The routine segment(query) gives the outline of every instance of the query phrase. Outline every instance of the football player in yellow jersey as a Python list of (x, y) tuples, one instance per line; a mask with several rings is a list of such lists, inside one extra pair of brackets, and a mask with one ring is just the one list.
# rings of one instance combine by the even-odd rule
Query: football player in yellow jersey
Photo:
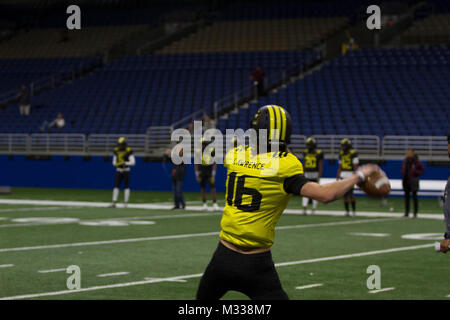
[(213, 204), (212, 211), (218, 211), (220, 210), (217, 204), (215, 182), (216, 168), (217, 166), (214, 160), (214, 149), (204, 151), (208, 146), (208, 141), (202, 140), (202, 147), (201, 151), (198, 151), (202, 153), (201, 160), (202, 164), (195, 164), (195, 173), (197, 181), (201, 187), (201, 193), (203, 205), (203, 209), (208, 210), (206, 195), (206, 184), (208, 183), (210, 187)]
[[(200, 281), (196, 297), (201, 300), (218, 300), (229, 290), (241, 291), (252, 299), (289, 299), (283, 290), (273, 262), (270, 250), (274, 240), (275, 226), (292, 196), (299, 195), (326, 203), (340, 198), (356, 184), (364, 181), (366, 176), (380, 169), (375, 165), (367, 165), (358, 169), (356, 173), (343, 180), (323, 185), (308, 181), (304, 175), (303, 166), (296, 156), (291, 153), (287, 147), (290, 142), (292, 123), (290, 116), (284, 108), (272, 104), (260, 108), (255, 115), (250, 126), (259, 133), (267, 132), (268, 151), (263, 152), (260, 139), (257, 146), (238, 146), (228, 152), (225, 159), (225, 165), (227, 169), (226, 196), (226, 204), (221, 222), (220, 242)], [(275, 143), (279, 144), (277, 149)]]
[(130, 193), (129, 183), (130, 171), (130, 167), (135, 165), (135, 158), (132, 150), (127, 144), (125, 137), (121, 137), (118, 139), (118, 143), (113, 152), (113, 164), (116, 168), (115, 187), (113, 190), (113, 196), (112, 203), (111, 207), (115, 207), (118, 200), (119, 190), (122, 180), (124, 181), (124, 206), (127, 207), (129, 199)]
[[(306, 140), (306, 148), (303, 153), (305, 176), (308, 180), (314, 182), (319, 183), (320, 179), (322, 175), (323, 167), (323, 160), (324, 156), (322, 151), (319, 149), (317, 149), (317, 143), (315, 138), (311, 137)], [(306, 215), (307, 213), (307, 205), (311, 199), (303, 196), (302, 202), (303, 210), (303, 214)], [(318, 201), (313, 199), (312, 200), (312, 214), (314, 214), (317, 208)]]
[[(344, 179), (354, 174), (356, 171), (359, 164), (359, 160), (358, 155), (354, 149), (352, 149), (352, 145), (350, 140), (346, 138), (341, 140), (341, 149), (339, 155), (339, 166), (337, 174), (337, 179)], [(352, 209), (352, 215), (355, 216), (356, 214), (356, 207), (355, 198), (353, 192), (353, 187), (344, 195), (344, 203), (346, 211), (346, 216), (349, 216), (349, 203), (351, 203)]]

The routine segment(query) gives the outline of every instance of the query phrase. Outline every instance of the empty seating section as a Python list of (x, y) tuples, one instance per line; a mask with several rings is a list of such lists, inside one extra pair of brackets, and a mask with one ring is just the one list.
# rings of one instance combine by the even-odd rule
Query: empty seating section
[(332, 61), (316, 72), (266, 97), (261, 98), (259, 102), (250, 104), (249, 109), (241, 109), (238, 114), (230, 114), (228, 119), (220, 119), (218, 128), (248, 128), (250, 117), (262, 104), (279, 104), (287, 107), (291, 114), (294, 122), (293, 133), (307, 135), (320, 134), (407, 135), (445, 135), (449, 133), (450, 113), (450, 48), (430, 48), (428, 49), (377, 49), (352, 51)]
[(18, 35), (0, 44), (0, 59), (9, 58), (14, 58), (18, 59), (31, 58), (66, 57), (92, 56), (102, 54), (114, 44), (129, 36), (145, 30), (148, 27), (144, 25), (134, 25), (132, 26), (111, 26), (84, 28), (80, 30), (72, 31), (67, 33), (68, 37), (68, 41), (62, 41), (63, 37), (62, 29), (33, 29), (28, 32), (23, 31)]
[(310, 48), (315, 45), (321, 40), (346, 24), (349, 19), (342, 17), (334, 18), (316, 18), (294, 19), (274, 20), (226, 21), (219, 21), (189, 36), (171, 44), (158, 52), (161, 53), (185, 53), (208, 52), (241, 51), (263, 51), (296, 50)]
[(20, 85), (24, 84), (28, 86), (31, 82), (50, 76), (55, 73), (70, 72), (83, 66), (87, 67), (98, 61), (99, 63), (99, 58), (91, 58), (59, 58), (37, 59), (8, 59), (0, 60), (0, 72), (1, 76), (0, 81), (0, 93), (13, 89), (17, 89)]
[(450, 43), (450, 13), (447, 14), (434, 14), (427, 17), (414, 23), (402, 36), (402, 42), (406, 44), (433, 44)]
[(34, 97), (32, 103), (34, 107), (29, 117), (21, 117), (16, 107), (0, 111), (0, 131), (5, 132), (27, 133), (39, 131), (39, 127), (44, 120), (51, 121), (60, 111), (66, 120), (67, 127), (61, 132), (70, 133), (144, 133), (149, 126), (162, 126), (170, 124), (201, 109), (212, 112), (215, 101), (238, 90), (244, 86), (250, 85), (249, 74), (259, 63), (268, 75), (282, 70), (288, 66), (312, 60), (313, 52), (286, 52), (277, 52), (225, 53), (209, 54), (176, 54), (141, 56), (131, 56), (112, 62), (80, 80)]
[(288, 19), (308, 17), (330, 17), (345, 16), (349, 17), (356, 14), (359, 8), (366, 7), (372, 1), (364, 0), (330, 1), (265, 1), (264, 0), (249, 2), (241, 2), (230, 5), (219, 13), (217, 19), (220, 20), (245, 20), (268, 19)]

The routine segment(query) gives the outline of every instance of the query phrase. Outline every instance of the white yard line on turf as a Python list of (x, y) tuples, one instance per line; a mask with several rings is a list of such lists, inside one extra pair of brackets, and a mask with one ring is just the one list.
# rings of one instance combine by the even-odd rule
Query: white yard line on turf
[[(187, 282), (187, 280), (170, 280), (170, 279), (168, 280), (166, 279), (163, 281), (172, 282)], [(152, 280), (163, 279), (165, 278), (155, 278), (147, 277), (143, 279), (146, 280)]]
[(317, 284), (312, 284), (308, 285), (300, 286), (295, 287), (296, 290), (300, 290), (312, 288), (319, 287), (323, 286), (323, 284), (319, 283)]
[(39, 273), (50, 273), (59, 272), (66, 271), (66, 268), (59, 268), (57, 269), (41, 270), (36, 271)]
[(364, 252), (351, 254), (347, 254), (335, 256), (318, 258), (304, 260), (294, 261), (274, 264), (278, 267), (287, 266), (310, 263), (327, 261), (334, 260), (346, 259), (350, 258), (368, 256), (380, 254), (396, 252), (414, 250), (432, 247), (434, 247), (434, 243), (428, 244), (412, 246), (395, 248), (379, 250)]
[(373, 294), (381, 292), (396, 290), (395, 289), (394, 287), (389, 287), (391, 288), (386, 288), (374, 290), (370, 290), (367, 292)]
[(388, 237), (392, 234), (384, 233), (365, 233), (351, 232), (353, 233), (349, 233), (349, 235), (359, 236), (376, 237)]
[[(139, 238), (135, 238), (111, 240), (97, 241), (86, 242), (70, 243), (50, 245), (30, 246), (26, 247), (6, 248), (0, 248), (0, 253), (7, 252), (46, 249), (73, 247), (116, 244), (121, 243), (128, 243), (146, 241), (189, 238), (211, 236), (216, 236), (220, 233), (217, 231), (215, 232), (198, 233), (188, 234), (170, 235)], [(346, 225), (369, 223), (388, 221), (395, 220), (388, 218), (386, 219), (370, 219), (332, 222), (312, 224), (294, 225), (282, 226), (276, 227), (276, 230), (298, 229), (329, 226)]]
[(12, 267), (15, 265), (13, 264), (2, 264), (4, 265), (0, 265), (0, 268), (5, 268)]
[(116, 273), (112, 273), (100, 274), (96, 276), (98, 277), (106, 277), (117, 276), (126, 275), (130, 273), (131, 272), (114, 272)]
[[(72, 201), (35, 200), (19, 199), (0, 199), (0, 203), (9, 204), (19, 204), (42, 205), (74, 206), (79, 207), (101, 207), (106, 208), (110, 206), (109, 202)], [(164, 210), (169, 210), (173, 208), (173, 205), (157, 203), (151, 204), (128, 204), (128, 209), (141, 209)], [(402, 213), (375, 212), (367, 211), (358, 211), (356, 216), (369, 217), (402, 217)], [(444, 218), (442, 214), (438, 214), (426, 213), (422, 214), (418, 213), (417, 218), (432, 219), (443, 220)], [(315, 213), (317, 215), (323, 215), (342, 216), (344, 215), (343, 211), (337, 210), (338, 211), (328, 210), (320, 210)], [(297, 209), (287, 209), (283, 212), (286, 214), (303, 214), (303, 210)], [(186, 207), (186, 211), (204, 211), (202, 206), (190, 206)], [(123, 207), (123, 204), (118, 204), (119, 208)], [(184, 216), (182, 213), (180, 217)]]
[[(27, 299), (49, 296), (53, 296), (76, 293), (115, 288), (127, 287), (141, 285), (170, 281), (185, 280), (193, 278), (198, 278), (202, 276), (202, 272), (197, 274), (184, 275), (173, 277), (152, 279), (141, 281), (137, 281), (131, 282), (89, 287), (76, 290), (67, 290), (20, 295), (0, 298), (0, 300)], [(372, 251), (334, 256), (288, 262), (274, 264), (276, 267), (280, 267), (293, 265), (319, 262), (336, 260), (367, 256), (387, 253), (414, 250), (433, 247), (434, 243), (431, 244), (403, 247)]]

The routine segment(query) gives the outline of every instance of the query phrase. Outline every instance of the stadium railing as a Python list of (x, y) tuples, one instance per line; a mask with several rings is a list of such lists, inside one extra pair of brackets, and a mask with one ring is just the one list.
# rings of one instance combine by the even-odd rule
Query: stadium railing
[(90, 134), (87, 141), (86, 146), (85, 152), (91, 155), (111, 155), (113, 149), (117, 144), (118, 139), (121, 137), (125, 137), (128, 143), (132, 148), (134, 153), (141, 154), (145, 154), (147, 151), (147, 134)]
[(35, 154), (39, 154), (46, 153), (44, 154), (61, 153), (68, 155), (69, 154), (79, 154), (85, 152), (86, 136), (83, 134), (31, 134), (28, 139), (29, 143), (29, 148), (30, 152)]
[(338, 158), (339, 153), (340, 149), (340, 143), (342, 139), (346, 138), (350, 139), (352, 143), (352, 147), (357, 151), (359, 156), (363, 158), (368, 158), (373, 159), (379, 157), (380, 153), (380, 139), (378, 136), (370, 135), (314, 135), (318, 145), (323, 151), (325, 155), (329, 158)]
[[(311, 52), (310, 59), (304, 62), (293, 65), (286, 69), (268, 76), (264, 77), (264, 90), (268, 91), (284, 85), (290, 82), (292, 77), (297, 77), (305, 71), (313, 67), (321, 62), (324, 55), (324, 46), (316, 46)], [(216, 119), (223, 114), (232, 110), (236, 110), (245, 103), (254, 100), (258, 100), (258, 95), (256, 86), (251, 85), (245, 86), (240, 90), (235, 92), (216, 101), (213, 106), (214, 118)]]
[[(144, 134), (92, 134), (88, 135), (78, 134), (0, 134), (0, 154), (51, 155), (109, 156), (116, 145), (119, 137), (125, 137), (137, 156), (160, 158), (165, 150), (174, 146), (178, 141), (171, 141), (173, 127), (167, 126), (153, 127)], [(331, 159), (337, 159), (339, 152), (341, 139), (348, 138), (352, 141), (353, 148), (358, 152), (360, 158), (369, 160), (393, 159), (403, 159), (408, 148), (413, 148), (422, 160), (435, 161), (448, 161), (447, 136), (385, 136), (382, 140), (379, 136), (363, 135), (314, 135), (317, 141), (318, 147), (323, 150), (326, 158)], [(306, 146), (306, 136), (300, 135), (292, 135), (290, 149), (296, 153), (301, 153)]]
[(408, 149), (414, 149), (417, 154), (423, 159), (429, 160), (444, 161), (448, 160), (448, 146), (447, 137), (443, 136), (384, 136), (382, 143), (382, 151), (381, 156), (385, 158), (396, 159), (402, 159)]

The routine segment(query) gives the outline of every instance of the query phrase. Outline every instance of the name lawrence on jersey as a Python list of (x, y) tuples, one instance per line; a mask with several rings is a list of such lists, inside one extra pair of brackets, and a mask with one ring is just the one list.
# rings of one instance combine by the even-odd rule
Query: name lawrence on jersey
[(299, 194), (299, 188), (307, 181), (303, 174), (303, 166), (296, 156), (288, 152), (271, 152), (264, 154), (256, 154), (250, 147), (238, 146), (228, 152), (225, 158), (225, 166), (227, 170), (226, 193), (226, 204), (221, 222), (221, 229), (220, 238), (242, 248), (267, 248), (273, 246), (275, 226), (293, 194)]

